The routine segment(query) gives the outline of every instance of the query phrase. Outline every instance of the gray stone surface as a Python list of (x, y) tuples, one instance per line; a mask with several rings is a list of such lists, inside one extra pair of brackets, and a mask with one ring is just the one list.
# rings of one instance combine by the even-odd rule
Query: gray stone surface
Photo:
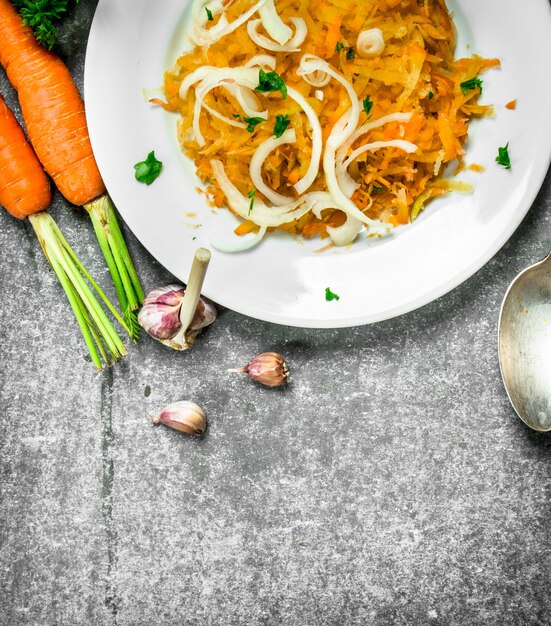
[[(475, 276), (448, 295), (414, 313), (369, 327), (321, 331), (278, 327), (225, 311), (190, 352), (177, 354), (146, 338), (113, 370), (94, 373), (63, 295), (45, 261), (30, 227), (1, 213), (0, 243), (2, 251), (0, 336), (1, 374), (0, 449), (0, 625), (228, 625), (549, 624), (551, 571), (551, 436), (532, 433), (518, 421), (510, 407), (499, 374), (496, 347), (497, 314), (506, 287), (519, 270), (551, 249), (551, 179), (549, 175), (531, 212), (505, 248)], [(202, 441), (149, 425), (145, 414), (177, 399), (191, 399), (206, 407), (210, 427)], [(295, 378), (285, 391), (263, 389), (225, 369), (245, 363), (255, 353), (273, 349), (287, 355)], [(109, 284), (87, 216), (56, 197), (52, 213), (95, 277)], [(87, 31), (95, 2), (82, 2), (64, 30), (62, 52), (81, 85)], [(169, 282), (171, 278), (128, 233), (128, 240), (147, 289)], [(1, 74), (0, 90), (16, 108), (15, 97)]]

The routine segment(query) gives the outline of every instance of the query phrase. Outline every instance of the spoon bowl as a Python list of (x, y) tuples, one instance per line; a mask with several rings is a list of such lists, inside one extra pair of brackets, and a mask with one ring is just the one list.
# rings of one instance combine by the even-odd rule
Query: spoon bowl
[(543, 260), (529, 267), (519, 274), (510, 286), (504, 298), (499, 319), (499, 359), (502, 378), (511, 403), (519, 417), (532, 429), (543, 432), (551, 430), (551, 253)]

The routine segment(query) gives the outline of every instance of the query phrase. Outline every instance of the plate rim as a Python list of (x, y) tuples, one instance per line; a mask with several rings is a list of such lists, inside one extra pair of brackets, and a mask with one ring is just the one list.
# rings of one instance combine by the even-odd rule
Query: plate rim
[[(387, 309), (383, 312), (363, 314), (353, 314), (333, 319), (320, 319), (308, 317), (297, 318), (278, 311), (277, 315), (270, 315), (257, 311), (252, 313), (249, 307), (243, 306), (238, 302), (225, 302), (214, 294), (207, 283), (203, 294), (225, 307), (249, 317), (272, 323), (289, 326), (309, 328), (346, 328), (377, 323), (410, 313), (433, 302), (449, 293), (468, 280), (486, 265), (499, 252), (520, 226), (533, 205), (545, 181), (551, 162), (551, 123), (546, 128), (545, 139), (538, 141), (539, 150), (543, 152), (543, 158), (533, 160), (530, 176), (530, 183), (517, 204), (520, 209), (508, 223), (499, 237), (470, 263), (465, 265), (461, 270), (432, 289), (399, 305)], [(86, 53), (84, 73), (84, 94), (87, 111), (91, 100), (88, 95), (92, 90), (92, 59), (97, 41), (97, 17), (112, 0), (99, 0), (91, 27)], [(121, 215), (140, 243), (160, 264), (181, 280), (180, 274), (168, 263), (159, 259), (158, 255), (128, 223), (124, 209), (121, 209)], [(549, 31), (551, 34), (551, 9), (546, 0), (539, 0), (539, 5), (547, 9)], [(98, 143), (98, 137), (93, 126), (89, 125), (92, 144), (95, 153)], [(102, 166), (98, 159), (98, 166), (106, 179)]]

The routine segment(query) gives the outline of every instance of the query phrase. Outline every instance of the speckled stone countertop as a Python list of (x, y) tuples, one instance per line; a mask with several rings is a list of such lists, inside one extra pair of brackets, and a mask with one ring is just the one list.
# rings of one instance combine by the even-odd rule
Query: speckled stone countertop
[[(443, 298), (409, 315), (367, 327), (320, 331), (280, 327), (224, 311), (191, 351), (176, 354), (146, 337), (113, 370), (94, 372), (63, 294), (46, 263), (30, 226), (1, 213), (0, 245), (2, 250), (0, 338), (1, 372), (0, 449), (0, 625), (103, 625), (360, 625), (551, 624), (551, 436), (531, 432), (514, 416), (500, 379), (496, 342), (498, 311), (506, 288), (518, 271), (544, 256), (551, 247), (551, 180), (549, 175), (530, 213), (502, 251), (470, 280)], [(192, 399), (206, 408), (210, 427), (202, 441), (149, 425), (146, 414), (175, 399)], [(52, 213), (80, 256), (103, 285), (110, 284), (86, 216), (56, 196)], [(293, 371), (294, 382), (285, 390), (267, 390), (225, 370), (266, 349), (285, 353)], [(95, 2), (84, 0), (66, 23), (60, 50), (81, 87), (86, 40)], [(171, 278), (128, 233), (128, 240), (146, 289), (169, 283)], [(2, 73), (0, 90), (18, 113), (16, 100)]]

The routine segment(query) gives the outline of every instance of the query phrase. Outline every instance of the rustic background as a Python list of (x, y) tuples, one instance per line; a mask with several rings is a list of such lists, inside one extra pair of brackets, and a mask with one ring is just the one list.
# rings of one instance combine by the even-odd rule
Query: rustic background
[[(551, 179), (549, 175), (530, 214), (503, 250), (476, 275), (452, 293), (414, 313), (384, 323), (352, 329), (320, 331), (280, 327), (225, 311), (188, 353), (174, 353), (146, 337), (114, 369), (95, 374), (62, 291), (44, 259), (31, 227), (1, 213), (0, 420), (0, 625), (80, 625), (283, 624), (287, 626), (359, 624), (551, 624), (551, 437), (530, 432), (513, 414), (500, 379), (496, 343), (498, 311), (507, 286), (519, 270), (544, 256), (551, 247)], [(103, 286), (110, 283), (87, 216), (56, 196), (52, 212), (74, 248)], [(145, 415), (176, 399), (191, 399), (205, 407), (209, 420), (207, 435), (200, 441), (149, 424)], [(286, 390), (267, 390), (226, 371), (264, 350), (277, 350), (289, 358), (294, 380)], [(82, 88), (86, 40), (96, 1), (85, 0), (65, 23), (60, 50)], [(128, 232), (128, 240), (146, 290), (173, 281)], [(19, 114), (14, 93), (0, 73), (0, 90)]]

